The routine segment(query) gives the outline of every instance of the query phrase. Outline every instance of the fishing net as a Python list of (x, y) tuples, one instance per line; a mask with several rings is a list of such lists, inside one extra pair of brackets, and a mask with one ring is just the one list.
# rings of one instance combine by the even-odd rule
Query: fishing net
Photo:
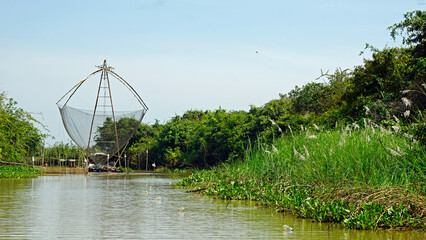
[[(112, 71), (112, 67), (108, 67), (105, 60), (103, 66), (98, 66), (99, 70), (92, 73), (67, 92), (57, 103), (65, 129), (72, 140), (81, 148), (87, 151), (90, 155), (90, 159), (97, 164), (109, 165), (113, 162), (116, 163), (120, 158), (120, 151), (128, 142), (137, 130), (148, 108), (135, 90), (119, 75)], [(100, 75), (100, 78), (94, 77)]]

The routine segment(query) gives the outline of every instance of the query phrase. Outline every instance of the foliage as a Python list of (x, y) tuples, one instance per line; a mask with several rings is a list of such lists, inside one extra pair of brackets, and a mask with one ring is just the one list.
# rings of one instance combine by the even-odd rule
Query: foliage
[(352, 76), (348, 82), (348, 89), (341, 98), (348, 104), (345, 113), (355, 118), (363, 116), (364, 106), (374, 106), (379, 107), (376, 112), (375, 120), (379, 121), (393, 114), (398, 114), (398, 107), (400, 107), (401, 92), (409, 87), (410, 81), (408, 77), (413, 69), (409, 62), (412, 60), (410, 53), (404, 49), (396, 48), (392, 48), (379, 51), (373, 53), (373, 59), (369, 60), (364, 60), (364, 65), (356, 67), (353, 71)]
[(242, 164), (243, 173), (253, 178), (280, 180), (302, 184), (310, 184), (314, 183), (324, 185), (337, 184), (343, 179), (371, 186), (393, 186), (404, 185), (419, 181), (426, 178), (426, 162), (426, 150), (414, 142), (407, 136), (402, 136), (398, 133), (373, 124), (366, 121), (366, 128), (360, 128), (357, 124), (350, 125), (340, 130), (326, 131), (311, 129), (278, 140), (271, 144), (260, 143), (247, 150), (246, 156)]
[(38, 169), (33, 169), (32, 167), (22, 166), (14, 166), (0, 165), (0, 178), (23, 178), (34, 177), (37, 175), (42, 174), (42, 171)]
[(44, 157), (50, 159), (59, 159), (63, 158), (64, 159), (83, 159), (86, 154), (84, 151), (74, 144), (72, 143), (66, 143), (58, 142), (51, 146), (45, 149), (44, 153)]
[(247, 151), (244, 160), (222, 165), (209, 171), (198, 171), (182, 180), (178, 185), (190, 187), (197, 191), (224, 199), (254, 200), (265, 205), (280, 208), (306, 218), (311, 218), (321, 222), (334, 222), (343, 223), (347, 228), (366, 229), (405, 227), (425, 228), (426, 188), (424, 183), (426, 170), (425, 160), (426, 151), (415, 143), (407, 136), (402, 136), (394, 130), (386, 129), (366, 120), (365, 129), (354, 124), (340, 130), (327, 131), (308, 129), (302, 132), (281, 138), (270, 144), (259, 142)]
[[(301, 87), (297, 86), (287, 94), (280, 94), (280, 99), (274, 99), (259, 107), (251, 106), (249, 112), (239, 111), (226, 111), (222, 109), (211, 111), (188, 111), (181, 116), (176, 116), (169, 121), (162, 125), (156, 123), (154, 137), (150, 139), (150, 150), (155, 153), (152, 160), (166, 166), (173, 167), (194, 167), (203, 168), (217, 165), (221, 163), (243, 157), (245, 148), (259, 139), (263, 142), (270, 143), (281, 136), (291, 134), (295, 131), (304, 130), (304, 126), (317, 126), (314, 128), (329, 129), (338, 128), (349, 123), (358, 122), (367, 117), (376, 124), (389, 123), (398, 117), (398, 125), (403, 131), (412, 135), (422, 142), (425, 122), (424, 112), (426, 105), (425, 83), (426, 69), (426, 61), (424, 56), (420, 56), (412, 50), (424, 41), (418, 39), (425, 36), (420, 30), (424, 28), (424, 12), (406, 13), (404, 21), (391, 27), (391, 36), (402, 35), (405, 43), (411, 43), (410, 47), (377, 49), (369, 45), (366, 47), (372, 51), (372, 59), (364, 59), (364, 65), (356, 66), (353, 70), (337, 68), (332, 74), (322, 72), (320, 78), (324, 82), (311, 82)], [(405, 99), (409, 100), (412, 104), (408, 107)], [(407, 110), (411, 110), (411, 115), (407, 118)], [(408, 36), (402, 34), (405, 30)]]
[(401, 22), (389, 27), (388, 29), (391, 30), (391, 35), (394, 40), (397, 35), (402, 35), (403, 39), (403, 43), (414, 47), (414, 51), (418, 57), (425, 57), (426, 55), (426, 11), (416, 10), (418, 11), (407, 12), (404, 16), (405, 19)]
[(120, 169), (122, 172), (127, 173), (131, 173), (134, 171), (130, 168), (127, 168), (120, 166), (117, 168)]
[(159, 130), (158, 135), (155, 136), (156, 143), (153, 147), (153, 150), (158, 153), (157, 161), (170, 167), (184, 167), (188, 166), (197, 167), (205, 167), (217, 164), (219, 162), (243, 153), (244, 149), (244, 144), (248, 138), (247, 133), (251, 124), (249, 115), (245, 112), (241, 111), (235, 112), (227, 112), (224, 110), (221, 109), (213, 111), (188, 111), (182, 116), (177, 116), (162, 126)]
[[(152, 148), (155, 142), (154, 135), (158, 133), (159, 124), (157, 123), (152, 126), (143, 123), (139, 125), (139, 126), (136, 132), (133, 136), (129, 141), (128, 147), (123, 150), (129, 160), (129, 166), (136, 168), (142, 168), (141, 162), (146, 159), (148, 151), (152, 151)], [(153, 159), (153, 154), (150, 154), (150, 161), (155, 162)]]
[(11, 98), (7, 98), (5, 93), (3, 91), (0, 95), (0, 160), (7, 161), (22, 162), (24, 157), (30, 154), (34, 155), (37, 154), (45, 135), (41, 133), (39, 129), (36, 128), (34, 124), (39, 122), (33, 118), (30, 114), (26, 112), (22, 109), (16, 106), (18, 103)]
[(127, 117), (120, 118), (115, 124), (111, 117), (107, 117), (103, 125), (98, 127), (95, 136), (94, 141), (95, 139), (96, 144), (95, 146), (103, 150), (114, 154), (117, 150), (117, 144), (120, 146), (129, 140), (137, 129), (139, 125), (139, 121), (133, 118)]

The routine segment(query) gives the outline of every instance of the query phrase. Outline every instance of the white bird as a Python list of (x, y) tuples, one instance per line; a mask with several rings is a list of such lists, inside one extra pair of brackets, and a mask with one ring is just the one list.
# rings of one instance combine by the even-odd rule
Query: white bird
[(152, 165), (155, 169), (156, 165), (154, 162)]

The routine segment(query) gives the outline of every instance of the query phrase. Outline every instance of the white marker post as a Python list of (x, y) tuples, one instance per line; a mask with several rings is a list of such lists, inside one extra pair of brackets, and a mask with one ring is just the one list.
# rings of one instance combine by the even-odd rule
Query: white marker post
[(33, 170), (34, 173), (35, 171), (35, 161), (34, 156), (32, 156)]
[(84, 175), (86, 175), (86, 171), (88, 171), (88, 168), (87, 159), (88, 158), (84, 157), (83, 169)]

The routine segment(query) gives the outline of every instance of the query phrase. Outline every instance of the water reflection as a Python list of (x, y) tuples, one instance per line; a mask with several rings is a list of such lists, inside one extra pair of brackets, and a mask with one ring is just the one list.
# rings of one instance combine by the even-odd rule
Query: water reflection
[[(160, 239), (326, 239), (422, 239), (426, 234), (409, 232), (379, 232), (346, 230), (334, 225), (313, 223), (309, 220), (299, 219), (269, 210), (256, 208), (254, 203), (235, 201), (222, 201), (187, 193), (183, 190), (174, 188), (172, 183), (176, 180), (164, 175), (109, 175), (102, 174), (89, 176), (77, 175), (45, 176), (34, 179), (0, 179), (0, 238), (17, 239)], [(285, 224), (291, 226), (295, 232), (285, 232), (282, 227)]]

